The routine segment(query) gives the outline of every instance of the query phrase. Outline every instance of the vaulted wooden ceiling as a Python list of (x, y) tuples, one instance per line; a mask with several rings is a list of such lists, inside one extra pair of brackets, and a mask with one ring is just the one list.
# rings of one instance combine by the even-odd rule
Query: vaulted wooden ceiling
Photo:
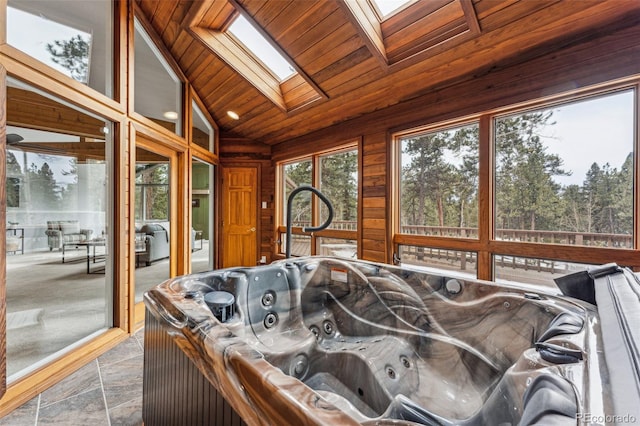
[[(433, 90), (471, 78), (495, 67), (522, 62), (613, 29), (636, 25), (640, 18), (640, 0), (419, 0), (400, 14), (382, 23), (375, 21), (366, 0), (186, 0), (174, 1), (138, 0), (137, 4), (148, 22), (162, 39), (218, 124), (223, 135), (246, 138), (272, 145), (414, 98)], [(237, 12), (254, 21), (293, 61), (301, 75), (279, 85), (264, 80), (257, 87), (247, 79), (247, 74), (255, 71), (234, 63), (233, 52), (223, 53), (212, 45)], [(235, 121), (226, 115), (228, 109), (237, 112), (241, 118)]]

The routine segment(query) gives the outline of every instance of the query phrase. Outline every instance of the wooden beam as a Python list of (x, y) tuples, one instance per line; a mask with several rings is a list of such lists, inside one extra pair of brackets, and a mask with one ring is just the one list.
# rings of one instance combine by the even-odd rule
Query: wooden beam
[(338, 3), (361, 36), (365, 44), (373, 56), (379, 60), (381, 65), (385, 68), (389, 65), (384, 40), (380, 23), (377, 17), (366, 1), (362, 0), (339, 0)]

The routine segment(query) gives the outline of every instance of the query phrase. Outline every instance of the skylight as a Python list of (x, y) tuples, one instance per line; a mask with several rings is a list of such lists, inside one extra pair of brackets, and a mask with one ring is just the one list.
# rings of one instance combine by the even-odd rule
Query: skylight
[(282, 81), (296, 73), (295, 69), (291, 65), (243, 16), (239, 15), (230, 26), (228, 30), (247, 50), (257, 58)]
[(372, 0), (380, 14), (381, 14), (381, 18), (385, 18), (394, 13), (403, 6), (414, 1), (415, 0)]

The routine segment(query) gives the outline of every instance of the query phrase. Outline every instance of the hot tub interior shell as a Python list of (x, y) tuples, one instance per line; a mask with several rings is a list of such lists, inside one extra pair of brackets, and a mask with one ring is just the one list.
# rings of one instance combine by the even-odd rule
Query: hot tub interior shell
[[(597, 312), (589, 303), (519, 287), (492, 283), (388, 265), (321, 257), (306, 257), (253, 268), (234, 268), (180, 277), (163, 283), (144, 295), (150, 320), (164, 324), (163, 332), (190, 360), (200, 374), (247, 424), (522, 424), (542, 421), (574, 424), (579, 413), (603, 414), (610, 404), (600, 385), (608, 373), (600, 352), (601, 342)], [(205, 294), (221, 290), (235, 295), (234, 316), (224, 323), (217, 319), (204, 301)], [(147, 425), (155, 408), (144, 401), (143, 416)], [(155, 391), (150, 384), (144, 394)], [(146, 333), (153, 340), (154, 334), (148, 329)]]

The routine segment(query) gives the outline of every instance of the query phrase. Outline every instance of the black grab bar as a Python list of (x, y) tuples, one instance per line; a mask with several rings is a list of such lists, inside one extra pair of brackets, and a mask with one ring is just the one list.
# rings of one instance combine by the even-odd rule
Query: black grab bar
[(303, 191), (310, 191), (317, 195), (326, 205), (329, 211), (329, 215), (326, 221), (322, 225), (315, 227), (303, 227), (302, 232), (313, 232), (320, 231), (328, 227), (333, 220), (334, 212), (332, 204), (327, 197), (314, 187), (309, 185), (302, 185), (293, 190), (288, 197), (287, 202), (287, 208), (286, 215), (287, 213), (286, 234), (286, 247), (285, 254), (286, 258), (290, 258), (291, 250), (292, 218), (291, 217), (292, 204), (293, 198), (299, 193)]

